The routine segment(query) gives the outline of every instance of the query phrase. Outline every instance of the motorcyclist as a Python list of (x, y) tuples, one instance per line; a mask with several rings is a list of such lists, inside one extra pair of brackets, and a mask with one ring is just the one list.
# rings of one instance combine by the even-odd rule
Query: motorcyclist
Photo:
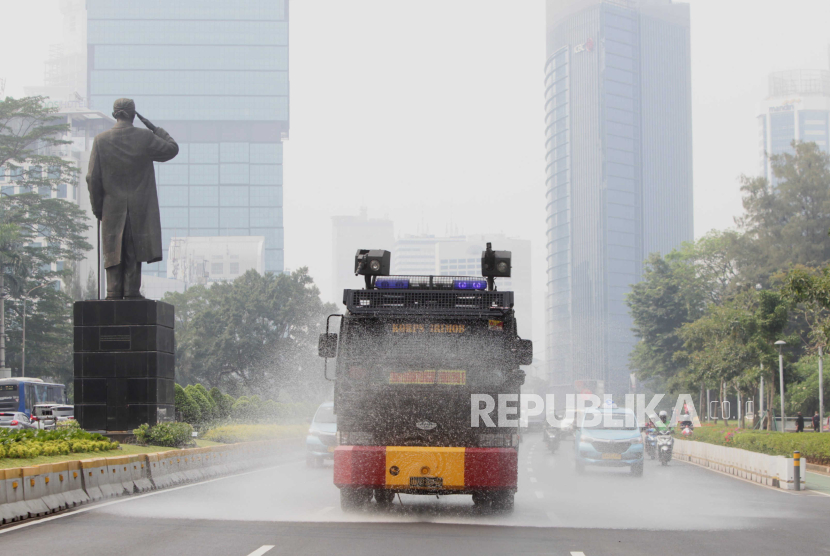
[(667, 411), (663, 410), (659, 412), (659, 418), (663, 425), (659, 428), (662, 430), (666, 430), (671, 431), (668, 420), (668, 416)]

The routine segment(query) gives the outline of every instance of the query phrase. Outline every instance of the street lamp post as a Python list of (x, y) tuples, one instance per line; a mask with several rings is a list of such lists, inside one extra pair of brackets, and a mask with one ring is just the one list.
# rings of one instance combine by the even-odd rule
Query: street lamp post
[(778, 349), (779, 357), (779, 369), (780, 391), (781, 420), (782, 424), (782, 432), (786, 432), (786, 420), (784, 408), (785, 404), (784, 389), (783, 364), (783, 358), (782, 349), (786, 342), (782, 340), (774, 342)]
[(820, 345), (818, 349), (819, 357), (819, 372), (818, 376), (819, 380), (819, 433), (823, 432), (824, 407), (823, 400), (823, 349)]
[(21, 359), (21, 376), (25, 377), (26, 331), (26, 308), (28, 296), (36, 290), (49, 284), (45, 283), (30, 289), (23, 298), (22, 332)]

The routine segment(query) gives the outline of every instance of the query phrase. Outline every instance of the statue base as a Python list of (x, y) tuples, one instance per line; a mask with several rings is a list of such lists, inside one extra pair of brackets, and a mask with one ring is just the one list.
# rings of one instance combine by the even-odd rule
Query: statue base
[(74, 302), (74, 383), (75, 417), (83, 429), (93, 431), (130, 431), (145, 423), (152, 425), (175, 419), (174, 395), (175, 367), (174, 310), (172, 305), (154, 300), (92, 300)]

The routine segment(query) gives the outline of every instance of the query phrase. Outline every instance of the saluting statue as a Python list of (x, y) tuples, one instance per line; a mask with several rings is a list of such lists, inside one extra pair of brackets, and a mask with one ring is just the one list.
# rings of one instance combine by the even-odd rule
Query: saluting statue
[[(178, 145), (168, 133), (137, 113), (133, 99), (122, 98), (115, 101), (112, 115), (117, 121), (113, 128), (96, 136), (91, 152), (87, 180), (93, 213), (101, 223), (108, 300), (141, 299), (141, 263), (162, 261), (162, 246), (159, 207), (153, 162), (166, 162), (178, 154)], [(148, 129), (142, 129), (132, 126), (136, 115)]]

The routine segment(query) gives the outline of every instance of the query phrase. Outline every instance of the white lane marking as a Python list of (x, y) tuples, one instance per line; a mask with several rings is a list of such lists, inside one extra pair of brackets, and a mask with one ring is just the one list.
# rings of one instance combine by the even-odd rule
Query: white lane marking
[(536, 497), (540, 499), (544, 498), (544, 493), (541, 491), (535, 491), (535, 493)]
[(235, 474), (199, 482), (166, 489), (159, 490), (148, 493), (137, 495), (131, 495), (114, 501), (102, 503), (71, 510), (52, 516), (39, 519), (34, 519), (18, 525), (6, 528), (0, 528), (0, 535), (19, 529), (78, 514), (99, 509), (105, 507), (165, 493), (206, 484), (231, 478), (238, 477), (270, 470), (290, 465), (299, 465), (299, 461), (289, 462), (274, 466), (267, 467), (243, 473)]
[(573, 551), (569, 553), (571, 554), (569, 555), (574, 556), (585, 556), (584, 552), (575, 552)]
[(530, 467), (528, 467), (527, 470), (528, 473), (532, 473), (533, 471), (534, 470)]
[(537, 479), (535, 477), (531, 477), (530, 480), (530, 482), (535, 483), (537, 482)]
[(274, 548), (274, 545), (264, 545), (247, 556), (261, 556), (268, 552), (269, 551)]
[(317, 515), (323, 515), (333, 510), (335, 508), (332, 506), (327, 506), (314, 513)]

